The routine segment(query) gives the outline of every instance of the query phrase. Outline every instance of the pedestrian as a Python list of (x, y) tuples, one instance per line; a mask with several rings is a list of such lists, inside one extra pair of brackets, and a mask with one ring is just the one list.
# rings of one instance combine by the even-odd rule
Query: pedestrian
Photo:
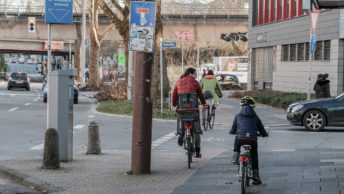
[(319, 91), (318, 98), (327, 98), (331, 97), (330, 90), (330, 83), (329, 76), (326, 72), (326, 74), (323, 74), (321, 78), (317, 82), (319, 85)]
[(320, 84), (319, 86), (318, 82), (322, 77), (323, 75), (322, 74), (318, 74), (317, 79), (314, 86), (315, 96), (316, 100), (317, 99), (319, 98), (319, 94)]

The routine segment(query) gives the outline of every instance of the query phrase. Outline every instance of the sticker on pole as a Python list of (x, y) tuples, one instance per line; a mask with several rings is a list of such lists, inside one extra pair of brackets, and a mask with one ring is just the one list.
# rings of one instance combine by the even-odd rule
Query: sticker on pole
[(130, 39), (129, 46), (129, 50), (136, 51), (153, 52), (154, 46), (155, 25), (156, 15), (156, 3), (154, 2), (132, 1), (130, 11), (130, 31), (129, 35)]
[(312, 11), (311, 15), (310, 13), (311, 18), (312, 30), (313, 35), (315, 32), (318, 20), (320, 11), (318, 10), (314, 10), (316, 11)]
[(314, 34), (311, 35), (310, 44), (311, 52), (314, 53), (316, 49), (316, 35)]

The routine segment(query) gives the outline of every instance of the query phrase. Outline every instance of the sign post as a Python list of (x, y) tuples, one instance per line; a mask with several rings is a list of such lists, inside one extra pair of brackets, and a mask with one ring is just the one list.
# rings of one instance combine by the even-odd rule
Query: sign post
[(311, 65), (313, 56), (316, 49), (316, 37), (315, 32), (319, 16), (319, 10), (312, 11), (312, 7), (311, 6), (310, 13), (311, 24), (310, 31), (310, 45), (309, 66), (309, 70), (308, 87), (307, 96), (307, 100), (310, 100), (311, 81)]
[(131, 166), (131, 170), (133, 174), (143, 174), (150, 173), (151, 157), (152, 123), (152, 115), (151, 84), (153, 57), (155, 38), (156, 2), (136, 1), (131, 1), (130, 14), (129, 51), (135, 51), (134, 64), (135, 71), (134, 85), (133, 114)]
[[(51, 60), (52, 50), (52, 24), (73, 24), (73, 0), (63, 0), (65, 1), (57, 0), (45, 0), (45, 23), (48, 23), (48, 56), (47, 73), (48, 79), (47, 86), (50, 91), (48, 92), (47, 109), (47, 129), (51, 128), (55, 128), (57, 130), (61, 130), (57, 128), (60, 124), (53, 115), (54, 114), (53, 110), (56, 106), (60, 105), (52, 103), (53, 91), (52, 90), (56, 88), (49, 87), (53, 84), (57, 85), (57, 83), (52, 83), (53, 81), (51, 74), (51, 64), (52, 58)], [(68, 154), (70, 150), (61, 149), (61, 145), (63, 148), (73, 146), (72, 137), (66, 139), (65, 136), (61, 137), (63, 133), (59, 132), (59, 152), (61, 161), (67, 161), (72, 159), (71, 154)], [(69, 114), (67, 113), (61, 113), (57, 114), (59, 115)], [(73, 130), (71, 129), (60, 129), (63, 130)], [(67, 146), (61, 144), (66, 143), (67, 142)], [(69, 155), (66, 157), (64, 156)]]

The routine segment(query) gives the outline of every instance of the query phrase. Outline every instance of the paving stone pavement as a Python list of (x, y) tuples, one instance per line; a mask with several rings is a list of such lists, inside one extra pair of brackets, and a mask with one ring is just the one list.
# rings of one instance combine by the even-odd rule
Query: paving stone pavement
[(69, 193), (133, 193), (170, 193), (176, 187), (186, 181), (190, 176), (207, 163), (211, 158), (215, 157), (225, 150), (212, 150), (203, 152), (204, 157), (200, 159), (196, 159), (192, 164), (192, 168), (188, 170), (185, 152), (181, 148), (180, 150), (170, 151), (161, 150), (152, 152), (152, 173), (147, 175), (126, 175), (130, 168), (130, 152), (122, 151), (108, 151), (100, 155), (87, 155), (83, 153), (75, 154), (72, 162), (61, 163), (61, 169), (55, 171), (42, 169), (42, 157), (35, 157), (11, 160), (0, 162), (0, 172), (3, 174), (7, 172), (7, 176), (15, 177), (23, 183), (33, 186), (44, 191), (60, 193), (66, 194)]

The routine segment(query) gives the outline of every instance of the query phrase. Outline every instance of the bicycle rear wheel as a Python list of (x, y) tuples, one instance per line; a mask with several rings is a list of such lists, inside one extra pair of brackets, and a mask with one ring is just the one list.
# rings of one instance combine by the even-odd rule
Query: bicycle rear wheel
[(208, 111), (209, 113), (208, 108), (204, 108), (203, 115), (203, 126), (205, 131), (207, 131), (209, 125), (208, 120)]
[(214, 125), (215, 117), (215, 115), (210, 115), (209, 128), (212, 129), (213, 129)]
[(191, 140), (191, 138), (187, 138), (187, 150), (188, 162), (188, 166), (189, 170), (191, 168), (192, 158), (193, 150)]
[(246, 186), (247, 178), (247, 169), (246, 165), (243, 164), (243, 166), (241, 172), (241, 194), (245, 194), (246, 192), (246, 188), (247, 184)]

